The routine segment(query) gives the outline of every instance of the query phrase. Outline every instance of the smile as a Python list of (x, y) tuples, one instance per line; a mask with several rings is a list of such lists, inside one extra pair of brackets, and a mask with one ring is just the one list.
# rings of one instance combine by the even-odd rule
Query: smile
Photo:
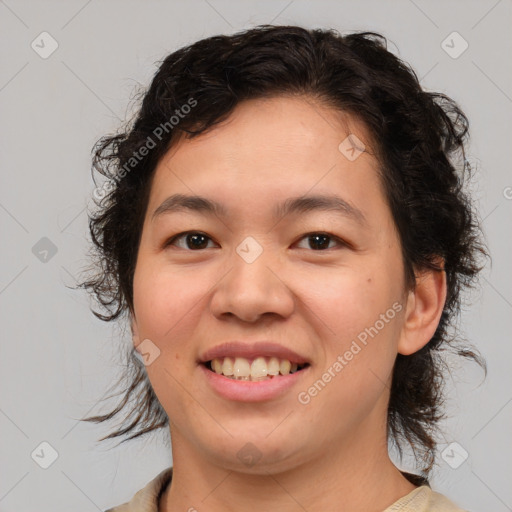
[(293, 363), (286, 359), (280, 359), (276, 357), (266, 358), (262, 356), (250, 359), (242, 357), (233, 357), (216, 358), (205, 363), (206, 367), (210, 370), (233, 380), (250, 381), (256, 381), (269, 380), (276, 377), (292, 374), (310, 365), (308, 363), (302, 364)]

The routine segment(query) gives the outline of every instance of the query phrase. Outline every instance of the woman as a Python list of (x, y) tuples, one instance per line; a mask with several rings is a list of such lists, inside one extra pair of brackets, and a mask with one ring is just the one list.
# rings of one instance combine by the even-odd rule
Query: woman
[[(385, 38), (370, 32), (342, 36), (335, 31), (264, 25), (235, 35), (211, 37), (172, 53), (162, 63), (142, 101), (137, 117), (124, 133), (102, 139), (96, 148), (95, 168), (109, 179), (96, 193), (99, 209), (91, 215), (90, 230), (98, 252), (97, 273), (83, 283), (105, 309), (95, 314), (107, 322), (127, 315), (134, 339), (123, 402), (108, 414), (86, 418), (97, 423), (124, 414), (124, 425), (103, 439), (128, 435), (130, 439), (168, 425), (172, 443), (173, 466), (158, 475), (125, 504), (109, 511), (245, 510), (458, 511), (458, 506), (429, 487), (428, 478), (434, 463), (436, 427), (443, 414), (441, 350), (458, 348), (448, 333), (459, 311), (461, 290), (472, 285), (482, 267), (478, 257), (487, 255), (471, 205), (461, 185), (470, 168), (463, 152), (469, 123), (456, 103), (444, 95), (422, 91), (414, 71), (387, 50)], [(391, 442), (400, 453), (409, 446), (417, 459), (417, 475), (399, 470), (389, 455)], [(459, 353), (485, 365), (477, 354), (462, 349)]]

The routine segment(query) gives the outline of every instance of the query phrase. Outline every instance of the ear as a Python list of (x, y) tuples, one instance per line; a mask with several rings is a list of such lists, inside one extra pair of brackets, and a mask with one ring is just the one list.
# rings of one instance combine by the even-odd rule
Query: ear
[(136, 347), (140, 344), (139, 332), (137, 324), (135, 317), (136, 316), (132, 313), (130, 317), (131, 318), (130, 322), (131, 326), (132, 339), (134, 347)]
[(444, 270), (444, 261), (440, 257), (435, 261), (443, 270), (424, 269), (416, 275), (416, 290), (409, 291), (403, 326), (398, 345), (398, 353), (405, 355), (411, 355), (425, 346), (433, 336), (438, 326), (445, 303), (447, 291), (446, 282), (446, 274)]

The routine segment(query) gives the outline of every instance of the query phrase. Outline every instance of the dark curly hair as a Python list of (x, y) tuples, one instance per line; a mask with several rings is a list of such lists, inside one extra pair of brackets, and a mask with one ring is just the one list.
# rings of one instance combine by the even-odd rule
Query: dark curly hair
[[(334, 30), (265, 25), (231, 35), (209, 37), (169, 54), (160, 66), (135, 115), (121, 133), (101, 138), (94, 147), (93, 169), (109, 180), (96, 190), (96, 211), (89, 214), (89, 227), (92, 238), (92, 265), (80, 286), (92, 292), (101, 310), (93, 313), (106, 322), (133, 312), (133, 279), (141, 232), (154, 171), (160, 159), (181, 136), (192, 138), (226, 119), (242, 100), (289, 95), (307, 96), (363, 122), (369, 133), (374, 153), (380, 164), (380, 177), (400, 238), (407, 290), (415, 288), (415, 270), (430, 269), (446, 272), (447, 297), (437, 330), (429, 343), (413, 355), (398, 355), (394, 366), (388, 413), (388, 437), (402, 454), (404, 440), (411, 446), (422, 474), (428, 476), (435, 461), (436, 436), (443, 413), (443, 385), (447, 367), (443, 354), (447, 349), (477, 362), (485, 371), (485, 360), (452, 331), (461, 308), (461, 290), (477, 285), (477, 276), (488, 254), (473, 205), (464, 189), (464, 180), (472, 171), (465, 152), (469, 121), (458, 105), (444, 94), (424, 91), (413, 69), (388, 50), (386, 38), (374, 32), (359, 32), (342, 35)], [(123, 442), (167, 425), (169, 421), (150, 384), (144, 367), (130, 344), (125, 374), (121, 378), (120, 403), (107, 414), (88, 417), (83, 421), (103, 422), (121, 414), (123, 422), (120, 428), (99, 440), (126, 436)]]

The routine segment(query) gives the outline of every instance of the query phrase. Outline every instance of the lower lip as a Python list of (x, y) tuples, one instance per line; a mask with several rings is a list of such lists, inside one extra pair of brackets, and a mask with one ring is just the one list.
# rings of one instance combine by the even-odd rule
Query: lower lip
[(302, 379), (304, 374), (308, 372), (309, 366), (292, 374), (272, 378), (272, 379), (260, 381), (240, 381), (223, 376), (210, 370), (204, 365), (200, 363), (200, 367), (210, 385), (218, 394), (227, 399), (235, 401), (248, 402), (256, 402), (270, 400), (278, 397), (283, 394)]

